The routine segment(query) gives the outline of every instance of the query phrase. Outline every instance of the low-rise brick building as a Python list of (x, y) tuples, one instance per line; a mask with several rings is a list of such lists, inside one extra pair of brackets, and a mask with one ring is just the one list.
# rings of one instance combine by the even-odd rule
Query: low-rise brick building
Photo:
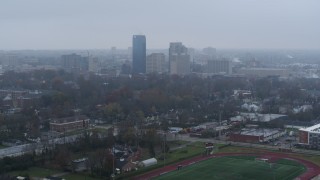
[(230, 134), (230, 140), (236, 142), (257, 143), (266, 142), (280, 137), (284, 135), (286, 132), (279, 129), (243, 129), (239, 132), (238, 132)]
[(87, 128), (89, 126), (89, 122), (90, 120), (87, 116), (81, 115), (83, 116), (66, 117), (66, 118), (53, 119), (50, 123), (50, 129), (51, 131), (62, 132), (70, 131), (74, 130)]
[(310, 127), (304, 128), (299, 129), (299, 144), (314, 149), (320, 149), (320, 124), (316, 124), (316, 125)]

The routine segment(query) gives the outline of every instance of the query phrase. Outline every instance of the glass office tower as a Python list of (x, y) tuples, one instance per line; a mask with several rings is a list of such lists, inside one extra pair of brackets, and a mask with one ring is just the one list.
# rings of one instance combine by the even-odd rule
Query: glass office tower
[(133, 37), (132, 56), (132, 73), (136, 74), (139, 73), (145, 73), (146, 71), (146, 37), (143, 35), (134, 35)]

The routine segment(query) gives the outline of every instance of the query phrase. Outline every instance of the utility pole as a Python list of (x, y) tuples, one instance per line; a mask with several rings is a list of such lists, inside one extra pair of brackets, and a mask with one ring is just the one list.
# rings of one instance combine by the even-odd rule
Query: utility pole
[(164, 158), (164, 168), (165, 166), (166, 152), (166, 133), (164, 133), (164, 139), (163, 144)]
[(218, 105), (220, 106), (219, 109), (219, 134), (218, 139), (221, 140), (221, 118), (223, 110), (222, 108), (225, 106), (222, 104)]
[(111, 175), (112, 179), (115, 179), (115, 167), (114, 169), (115, 162), (115, 158), (114, 145), (112, 148), (112, 153), (113, 157), (112, 155), (113, 159), (113, 174)]
[(221, 138), (221, 109), (219, 112), (219, 141)]

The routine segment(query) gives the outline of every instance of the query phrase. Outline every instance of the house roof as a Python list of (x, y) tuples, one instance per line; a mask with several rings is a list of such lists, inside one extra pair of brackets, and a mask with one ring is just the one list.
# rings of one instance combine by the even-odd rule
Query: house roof
[(320, 133), (320, 124), (316, 124), (316, 125), (310, 127), (304, 128), (299, 129), (302, 131), (312, 132), (316, 133)]
[(89, 120), (89, 118), (88, 117), (84, 115), (79, 115), (81, 116), (77, 116), (62, 118), (54, 119), (49, 123), (56, 123), (60, 124), (74, 122), (78, 121)]

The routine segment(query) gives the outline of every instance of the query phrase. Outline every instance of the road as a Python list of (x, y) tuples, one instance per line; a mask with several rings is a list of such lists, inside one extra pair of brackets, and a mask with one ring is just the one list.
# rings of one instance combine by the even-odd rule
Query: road
[[(0, 158), (14, 156), (18, 156), (22, 155), (26, 153), (31, 153), (35, 151), (38, 154), (42, 152), (45, 148), (50, 148), (54, 147), (54, 145), (58, 144), (62, 144), (74, 142), (80, 137), (84, 135), (81, 133), (79, 134), (66, 136), (64, 137), (52, 139), (46, 142), (32, 143), (25, 144), (21, 145), (4, 148), (0, 149)], [(103, 126), (99, 126), (99, 128), (107, 128), (109, 127)], [(89, 128), (89, 130), (90, 130), (95, 128)]]
[(75, 135), (59, 138), (57, 138), (50, 140), (47, 142), (32, 143), (15, 146), (4, 148), (0, 149), (0, 158), (6, 157), (9, 156), (18, 156), (22, 155), (26, 153), (35, 151), (37, 153), (41, 153), (43, 149), (50, 146), (54, 146), (55, 144), (59, 144), (70, 143), (76, 141), (76, 139), (82, 136), (82, 134), (78, 134), (80, 135)]

